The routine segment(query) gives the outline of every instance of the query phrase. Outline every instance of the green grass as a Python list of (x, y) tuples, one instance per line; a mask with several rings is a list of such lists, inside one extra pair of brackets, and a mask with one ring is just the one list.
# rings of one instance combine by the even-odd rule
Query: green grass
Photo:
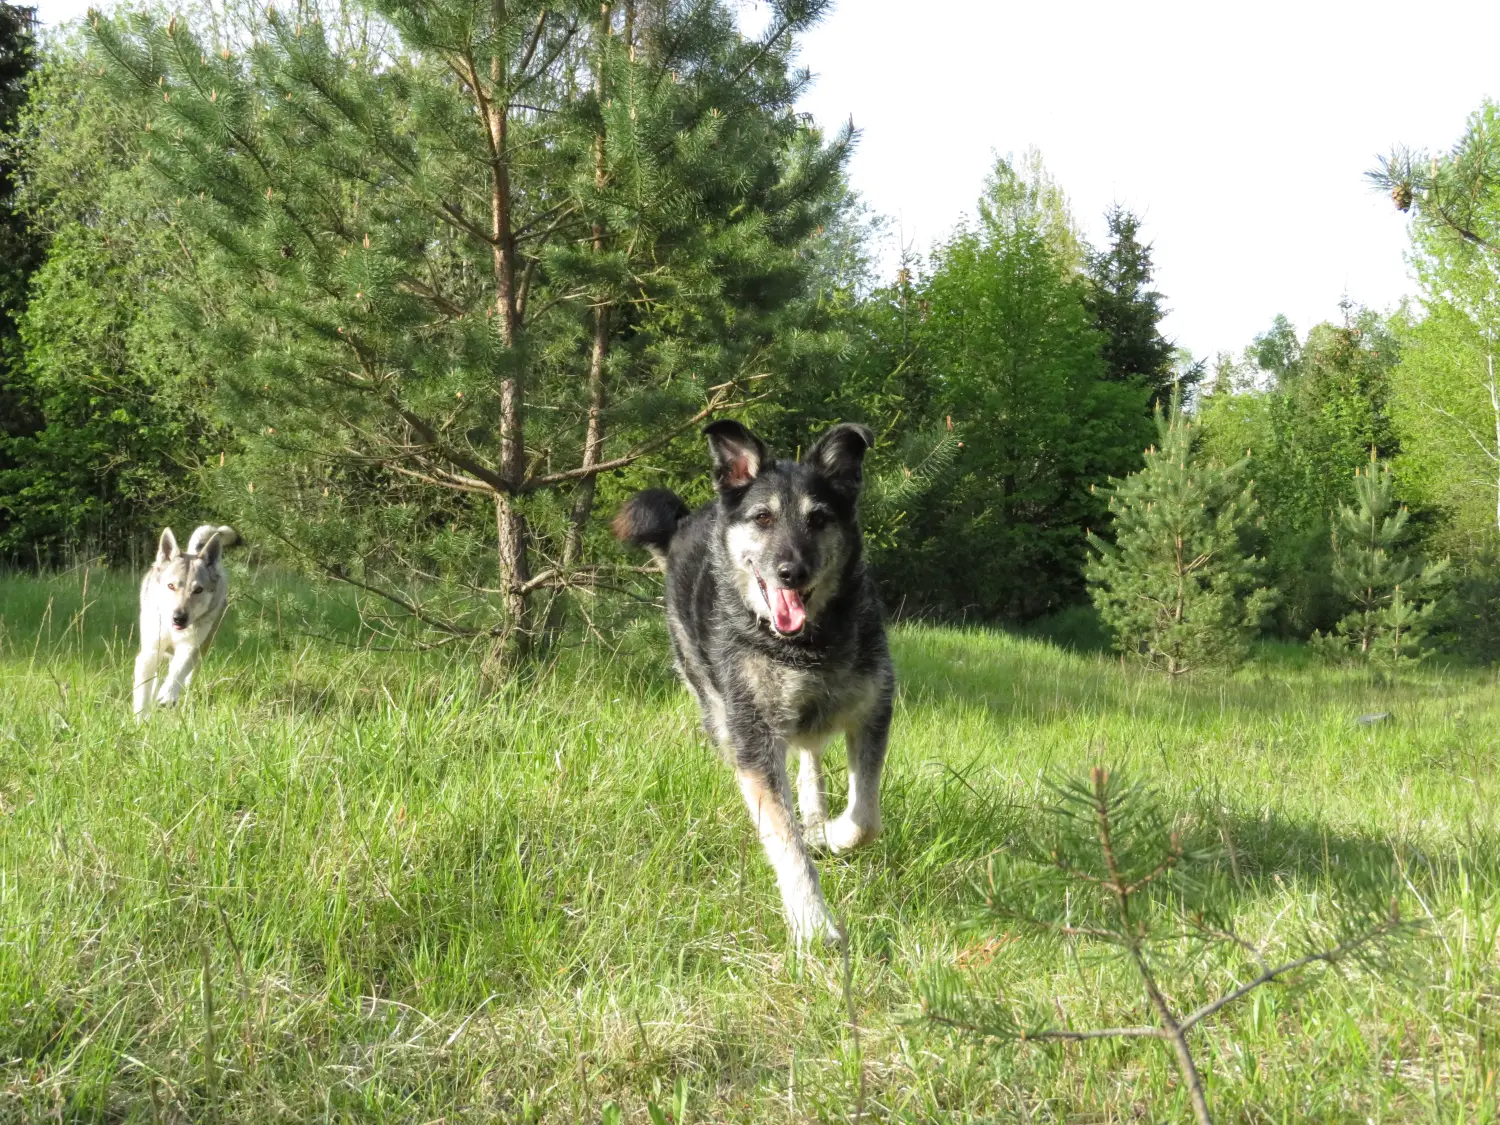
[[(0, 1121), (596, 1121), (610, 1099), (634, 1122), (685, 1078), (693, 1121), (850, 1120), (862, 1080), (870, 1118), (895, 1121), (1182, 1122), (1188, 1112), (1165, 1046), (1150, 1042), (1055, 1046), (974, 1040), (915, 1019), (916, 989), (929, 975), (961, 964), (980, 990), (1088, 1027), (1140, 1018), (1140, 990), (1119, 961), (1016, 930), (987, 949), (966, 929), (982, 857), (1035, 827), (1042, 779), (1103, 763), (1150, 781), (1174, 818), (1233, 843), (1241, 928), (1285, 953), (1368, 871), (1386, 872), (1430, 927), (1396, 974), (1351, 966), (1264, 989), (1202, 1028), (1194, 1041), (1221, 1122), (1495, 1122), (1500, 1061), (1500, 791), (1495, 774), (1500, 698), (1490, 671), (1427, 668), (1394, 689), (1311, 665), (1298, 650), (1271, 648), (1233, 679), (1169, 686), (1108, 658), (988, 631), (906, 627), (893, 637), (901, 685), (886, 792), (886, 834), (867, 852), (822, 863), (826, 893), (852, 933), (853, 1035), (837, 955), (791, 956), (773, 885), (727, 772), (703, 743), (690, 701), (670, 676), (660, 623), (643, 620), (616, 654), (576, 649), (530, 682), (487, 694), (472, 663), (445, 652), (387, 652), (360, 643), (352, 610), (265, 575), (240, 576), (229, 620), (184, 707), (137, 728), (128, 714), (135, 581), (95, 571), (85, 577), (0, 578)], [(1175, 985), (1184, 1007), (1243, 967), (1212, 961)], [(1355, 725), (1369, 711), (1392, 711), (1387, 723)]]

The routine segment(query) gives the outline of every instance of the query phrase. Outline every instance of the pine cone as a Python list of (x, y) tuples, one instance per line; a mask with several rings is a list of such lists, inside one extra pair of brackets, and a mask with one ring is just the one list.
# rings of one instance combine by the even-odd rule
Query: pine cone
[(1414, 195), (1410, 181), (1403, 180), (1394, 186), (1391, 193), (1392, 199), (1399, 211), (1406, 212), (1410, 209)]

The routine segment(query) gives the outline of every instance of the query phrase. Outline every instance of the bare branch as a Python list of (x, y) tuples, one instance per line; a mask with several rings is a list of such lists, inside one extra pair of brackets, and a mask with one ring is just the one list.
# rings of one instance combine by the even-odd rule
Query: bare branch
[(717, 394), (706, 406), (679, 425), (638, 446), (628, 454), (590, 466), (528, 478), (523, 481), (518, 491), (522, 493), (628, 466), (638, 460), (662, 448), (680, 434), (696, 425), (718, 411), (740, 408), (767, 396), (763, 395), (733, 403), (724, 401), (727, 395)]
[(279, 533), (273, 531), (270, 533), (329, 577), (375, 595), (399, 607), (413, 618), (433, 628), (456, 637), (473, 637), (485, 635), (492, 631), (463, 626), (434, 617), (423, 610), (419, 606), (392, 592), (354, 578), (341, 568), (325, 563)]

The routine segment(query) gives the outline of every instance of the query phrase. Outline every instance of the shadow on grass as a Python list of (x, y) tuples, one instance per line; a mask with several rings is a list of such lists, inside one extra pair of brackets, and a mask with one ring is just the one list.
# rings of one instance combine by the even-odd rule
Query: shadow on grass
[[(1182, 799), (1157, 796), (1157, 806), (1166, 823), (1181, 833), (1187, 851), (1212, 856), (1207, 862), (1215, 876), (1228, 881), (1241, 904), (1314, 891), (1344, 902), (1373, 902), (1412, 890), (1424, 897), (1444, 894), (1465, 879), (1481, 894), (1500, 889), (1500, 834), (1483, 830), (1449, 849), (1430, 849), (1374, 831), (1354, 831), (1274, 811), (1248, 812), (1233, 797), (1199, 790)], [(1012, 860), (1052, 834), (1057, 816), (1048, 808), (1050, 792), (1030, 800), (1001, 785), (976, 785), (955, 769), (938, 768), (893, 779), (886, 793), (886, 830), (869, 859), (858, 855), (844, 862), (868, 865), (860, 880), (871, 885), (871, 899), (885, 894), (953, 924), (973, 915), (988, 856)]]

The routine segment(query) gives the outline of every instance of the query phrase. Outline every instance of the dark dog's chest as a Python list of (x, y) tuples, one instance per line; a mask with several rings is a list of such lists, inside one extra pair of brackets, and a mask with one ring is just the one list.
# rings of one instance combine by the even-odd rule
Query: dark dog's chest
[(785, 664), (756, 653), (741, 655), (729, 678), (743, 685), (757, 711), (768, 719), (786, 735), (822, 733), (843, 725), (848, 718), (867, 709), (875, 693), (873, 681), (856, 673), (852, 668), (806, 667)]

